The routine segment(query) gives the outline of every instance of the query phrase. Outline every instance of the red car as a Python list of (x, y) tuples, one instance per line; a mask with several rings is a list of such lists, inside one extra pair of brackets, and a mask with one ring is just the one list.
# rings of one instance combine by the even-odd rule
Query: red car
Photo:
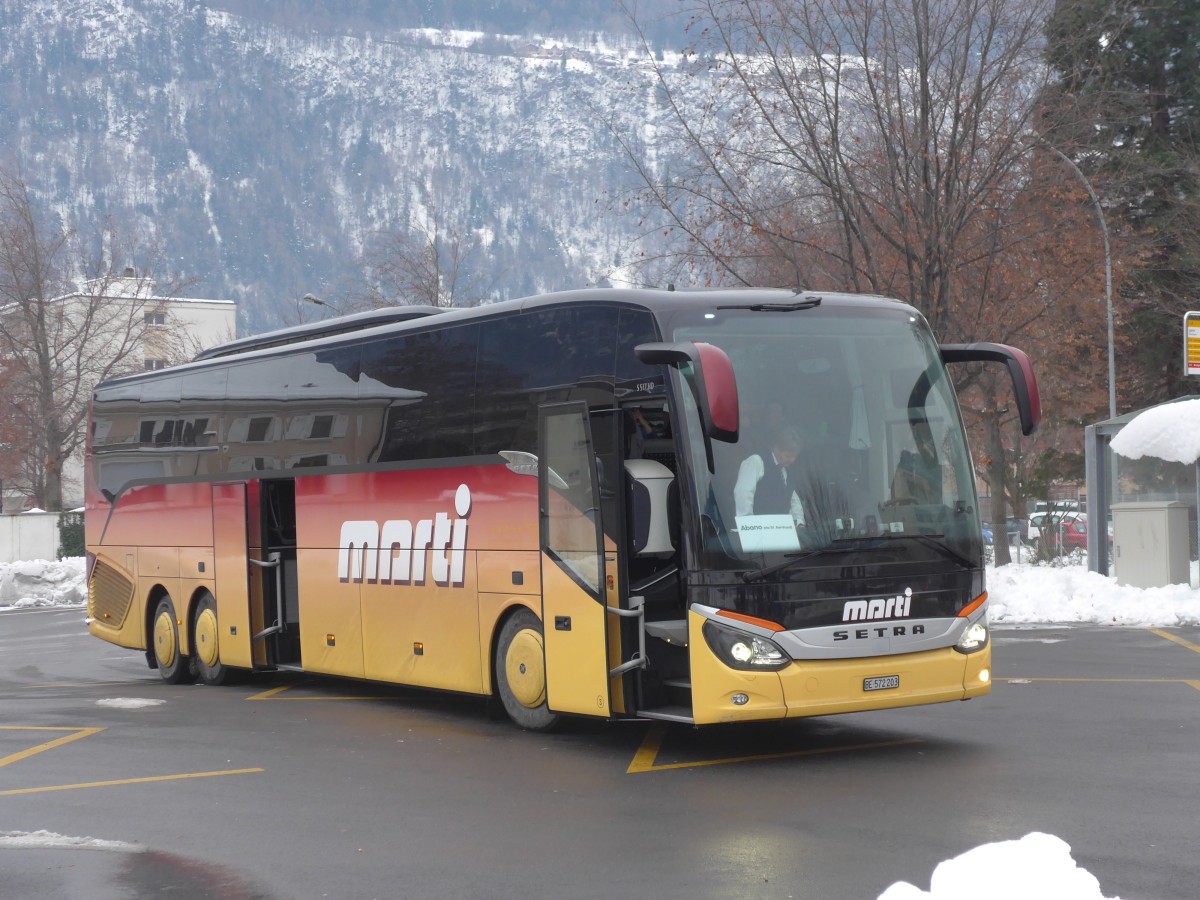
[[(1045, 514), (1035, 514), (1030, 521), (1030, 542), (1035, 548), (1043, 536), (1043, 528), (1045, 536), (1055, 546), (1060, 546), (1066, 552), (1077, 548), (1087, 550), (1087, 517), (1084, 513), (1068, 512), (1056, 517), (1050, 522), (1045, 522)], [(1110, 533), (1109, 538), (1110, 544), (1112, 538)]]

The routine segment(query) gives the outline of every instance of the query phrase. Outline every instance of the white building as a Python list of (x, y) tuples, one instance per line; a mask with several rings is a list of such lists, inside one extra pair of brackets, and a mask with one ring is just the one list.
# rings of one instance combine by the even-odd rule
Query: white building
[(200, 351), (236, 338), (236, 305), (233, 301), (196, 298), (159, 296), (155, 293), (156, 285), (152, 279), (138, 275), (132, 268), (126, 268), (122, 276), (83, 282), (78, 293), (61, 299), (69, 304), (73, 299), (91, 303), (99, 299), (106, 303), (119, 304), (133, 304), (136, 312), (139, 307), (144, 328), (142, 332), (140, 358), (146, 370), (157, 369), (187, 361)]
[[(121, 275), (82, 282), (77, 291), (53, 299), (47, 304), (56, 308), (57, 315), (44, 317), (54, 323), (50, 352), (62, 367), (75, 373), (75, 386), (68, 386), (64, 393), (79, 398), (73, 402), (83, 404), (97, 381), (136, 372), (164, 368), (190, 360), (197, 352), (236, 338), (236, 304), (232, 301), (158, 295), (154, 280), (127, 267)], [(62, 475), (64, 509), (83, 504), (82, 448), (63, 464)], [(23, 486), (12, 479), (15, 467), (3, 465), (10, 476), (4, 486), (7, 495)], [(24, 314), (15, 303), (10, 314), (18, 319)]]

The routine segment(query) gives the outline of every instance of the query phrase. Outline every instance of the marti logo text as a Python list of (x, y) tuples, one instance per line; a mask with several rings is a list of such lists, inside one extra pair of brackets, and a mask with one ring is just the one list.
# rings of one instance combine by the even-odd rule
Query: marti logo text
[(849, 601), (845, 603), (843, 613), (843, 622), (870, 621), (909, 617), (911, 608), (912, 588), (906, 588), (903, 594), (887, 598)]
[(345, 521), (341, 524), (338, 561), (338, 577), (344, 582), (424, 584), (426, 580), (426, 563), (429, 559), (429, 574), (437, 585), (463, 586), (468, 518), (471, 506), (471, 494), (467, 484), (460, 484), (454, 496), (454, 519), (448, 512), (437, 512), (433, 518), (420, 520), (394, 519), (380, 523), (370, 520)]

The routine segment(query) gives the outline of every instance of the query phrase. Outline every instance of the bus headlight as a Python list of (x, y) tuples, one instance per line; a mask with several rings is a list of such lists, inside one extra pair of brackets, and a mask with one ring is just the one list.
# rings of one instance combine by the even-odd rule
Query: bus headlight
[(708, 646), (721, 661), (732, 668), (745, 671), (771, 671), (785, 668), (792, 661), (781, 648), (768, 639), (719, 625), (710, 620), (704, 623), (702, 631)]
[(955, 647), (958, 651), (967, 654), (977, 652), (987, 646), (989, 635), (986, 618), (968, 626), (958, 640)]

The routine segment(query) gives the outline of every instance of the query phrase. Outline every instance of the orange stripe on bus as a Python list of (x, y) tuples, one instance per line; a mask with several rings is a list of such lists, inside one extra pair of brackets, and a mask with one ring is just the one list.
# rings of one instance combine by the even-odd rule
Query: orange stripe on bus
[(781, 632), (785, 630), (783, 626), (777, 623), (767, 620), (735, 612), (723, 610), (718, 610), (716, 615), (726, 618), (732, 619), (763, 628), (775, 632)]
[(980, 595), (976, 599), (961, 610), (957, 615), (959, 617), (968, 617), (985, 603), (989, 594), (985, 591)]

